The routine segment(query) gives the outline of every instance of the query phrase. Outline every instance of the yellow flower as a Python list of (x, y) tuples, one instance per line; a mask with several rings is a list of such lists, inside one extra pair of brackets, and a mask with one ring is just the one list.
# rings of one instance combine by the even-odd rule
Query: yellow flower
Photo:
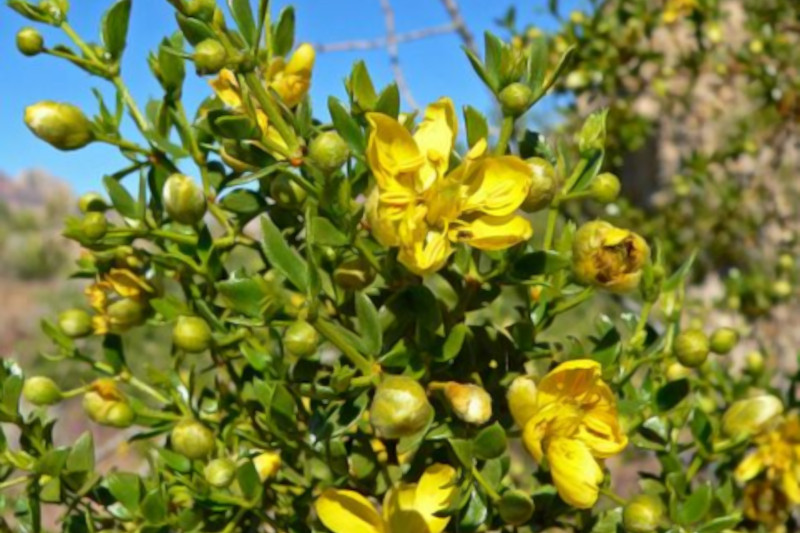
[(449, 508), (457, 489), (455, 484), (456, 472), (451, 466), (443, 464), (433, 464), (426, 469), (417, 484), (401, 484), (390, 489), (385, 495), (382, 515), (370, 501), (357, 492), (349, 490), (329, 489), (323, 492), (315, 503), (316, 512), (323, 524), (334, 533), (440, 533), (444, 531), (449, 521), (449, 517), (440, 517), (435, 515)]
[(476, 143), (460, 164), (448, 173), (451, 152), (457, 135), (457, 121), (452, 101), (444, 97), (427, 108), (423, 120), (413, 135), (397, 120), (379, 113), (368, 113), (367, 119), (371, 127), (366, 156), (377, 185), (367, 198), (366, 215), (375, 238), (385, 246), (399, 248), (398, 259), (411, 271), (422, 276), (443, 268), (452, 252), (452, 242), (464, 242), (482, 250), (502, 250), (530, 238), (532, 231), (529, 221), (515, 213), (527, 196), (532, 180), (532, 170), (525, 162), (514, 156), (491, 157), (485, 154), (487, 146), (485, 140)]
[(785, 522), (789, 516), (789, 503), (785, 494), (768, 481), (762, 480), (746, 484), (744, 492), (744, 514), (749, 519), (766, 525), (770, 528), (774, 528)]
[(662, 19), (664, 23), (669, 24), (675, 23), (682, 18), (688, 17), (697, 6), (697, 0), (668, 0), (662, 13)]
[(100, 336), (109, 332), (120, 332), (140, 323), (144, 318), (145, 307), (148, 299), (154, 295), (154, 288), (138, 275), (127, 269), (112, 268), (102, 279), (87, 287), (85, 293), (90, 305), (97, 313), (92, 319), (94, 333)]
[(265, 451), (253, 458), (253, 462), (260, 479), (262, 482), (275, 477), (279, 472), (281, 465), (280, 453), (273, 451)]
[[(537, 462), (547, 459), (553, 480), (560, 496), (567, 503), (578, 508), (590, 508), (596, 503), (600, 485), (604, 476), (600, 461), (621, 452), (627, 446), (627, 438), (622, 432), (617, 416), (616, 399), (610, 388), (602, 381), (600, 364), (591, 360), (582, 359), (563, 363), (546, 375), (536, 387), (531, 387), (524, 381), (514, 384), (509, 392), (509, 406), (512, 416), (523, 429), (523, 440), (526, 447)], [(533, 397), (524, 399), (525, 390)]]
[(298, 47), (287, 62), (284, 58), (276, 58), (270, 65), (267, 75), (267, 84), (278, 93), (287, 106), (293, 107), (300, 103), (309, 91), (315, 58), (314, 47), (305, 42)]
[(768, 480), (779, 487), (793, 505), (800, 505), (800, 417), (794, 414), (787, 418), (775, 428), (756, 437), (757, 448), (738, 465), (735, 471), (735, 476), (738, 482), (748, 482), (764, 471)]
[(618, 228), (604, 221), (597, 220), (584, 224), (576, 233), (574, 238), (572, 263), (575, 276), (580, 283), (595, 286), (616, 293), (628, 292), (638, 287), (642, 274), (642, 269), (649, 259), (650, 250), (646, 241), (634, 232)]

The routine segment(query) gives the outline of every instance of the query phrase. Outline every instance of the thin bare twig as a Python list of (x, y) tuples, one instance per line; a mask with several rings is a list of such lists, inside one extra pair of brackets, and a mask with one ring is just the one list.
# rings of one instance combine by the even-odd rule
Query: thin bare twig
[(474, 37), (466, 24), (456, 0), (441, 0), (450, 17), (455, 30), (461, 38), (465, 45), (472, 51), (477, 54), (478, 52)]
[[(381, 48), (386, 48), (388, 39), (385, 37), (379, 37), (381, 38), (343, 41), (331, 43), (322, 43), (313, 45), (318, 53), (343, 52), (358, 50), (369, 50)], [(395, 34), (395, 42), (399, 44), (419, 40), (450, 33), (455, 32), (456, 28), (453, 23), (446, 24)]]
[(391, 66), (399, 91), (410, 107), (415, 110), (418, 108), (406, 80), (400, 63), (396, 32), (394, 12), (389, 0), (379, 0), (383, 11), (386, 29), (386, 47), (390, 60)]

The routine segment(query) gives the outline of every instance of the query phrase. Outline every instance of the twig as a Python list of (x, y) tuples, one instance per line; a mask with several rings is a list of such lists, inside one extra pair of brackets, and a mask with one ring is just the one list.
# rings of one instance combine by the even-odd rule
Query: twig
[[(372, 39), (351, 40), (331, 43), (322, 43), (314, 45), (315, 50), (319, 53), (325, 53), (369, 50), (387, 47), (388, 38), (384, 37)], [(398, 44), (420, 40), (436, 36), (455, 32), (456, 28), (453, 23), (446, 24), (395, 34), (395, 42)]]
[(395, 19), (394, 12), (389, 0), (380, 0), (381, 7), (383, 11), (386, 28), (386, 47), (394, 77), (401, 94), (411, 108), (416, 110), (418, 107), (415, 101), (405, 78), (404, 73), (400, 64), (396, 32)]
[(478, 52), (474, 37), (466, 24), (456, 0), (441, 0), (442, 3), (451, 19), (456, 31), (464, 43), (469, 49), (477, 54)]

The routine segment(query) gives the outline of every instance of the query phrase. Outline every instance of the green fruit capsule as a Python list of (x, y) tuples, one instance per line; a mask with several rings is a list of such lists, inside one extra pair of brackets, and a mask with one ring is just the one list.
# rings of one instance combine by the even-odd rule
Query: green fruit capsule
[(290, 325), (285, 331), (283, 339), (284, 346), (288, 351), (297, 356), (302, 357), (309, 356), (316, 352), (319, 341), (319, 334), (313, 326), (304, 320), (299, 320)]
[(649, 533), (657, 530), (664, 514), (664, 506), (660, 499), (654, 496), (646, 494), (641, 494), (632, 498), (623, 510), (623, 524), (626, 531), (632, 533)]
[(214, 450), (215, 444), (215, 437), (213, 432), (207, 427), (201, 423), (192, 419), (179, 422), (172, 430), (170, 439), (173, 450), (181, 454), (190, 459), (202, 459), (206, 457)]
[(196, 18), (205, 22), (209, 22), (213, 19), (217, 5), (216, 0), (190, 0), (186, 6), (186, 13), (191, 17)]
[(108, 229), (108, 223), (104, 214), (100, 212), (93, 212), (95, 211), (86, 213), (86, 214), (81, 222), (81, 229), (84, 235), (89, 241), (93, 242), (103, 238), (105, 236)]
[(196, 45), (193, 57), (198, 75), (216, 74), (226, 65), (228, 57), (225, 48), (220, 42), (215, 39), (206, 39)]
[(25, 380), (22, 391), (23, 397), (29, 402), (34, 405), (41, 406), (52, 405), (61, 401), (62, 397), (62, 393), (59, 387), (52, 379), (42, 376), (35, 376)]
[(498, 98), (504, 115), (514, 117), (520, 116), (528, 110), (533, 100), (533, 91), (526, 85), (518, 82), (510, 84), (499, 93)]
[(603, 204), (607, 204), (615, 201), (619, 196), (621, 188), (619, 179), (616, 175), (606, 172), (598, 175), (592, 182), (590, 188), (591, 195), (594, 200)]
[(71, 338), (81, 338), (87, 336), (92, 333), (92, 320), (90, 315), (86, 311), (79, 309), (68, 309), (59, 314), (58, 319), (58, 325), (60, 330), (67, 336)]
[(286, 173), (282, 173), (271, 181), (270, 188), (270, 195), (277, 205), (288, 208), (295, 208), (301, 206), (307, 196), (306, 191), (299, 185)]
[(322, 170), (327, 173), (333, 172), (342, 167), (349, 157), (350, 153), (348, 145), (336, 131), (328, 131), (322, 133), (312, 140), (310, 145), (308, 154), (313, 163)]
[(406, 376), (387, 376), (377, 387), (370, 409), (370, 419), (371, 423), (380, 437), (388, 439), (396, 439), (414, 434), (423, 429), (434, 410), (429, 402), (424, 388), (414, 379)]
[(738, 333), (732, 328), (723, 327), (716, 330), (712, 333), (710, 340), (710, 348), (712, 352), (723, 355), (731, 352), (738, 342), (739, 338)]
[(203, 191), (190, 177), (180, 174), (173, 174), (167, 179), (163, 188), (163, 199), (165, 208), (168, 214), (174, 221), (188, 225), (194, 225), (201, 221), (206, 211), (206, 200)]
[(224, 488), (230, 485), (236, 473), (236, 466), (235, 462), (227, 458), (219, 458), (209, 462), (204, 469), (204, 476), (207, 482), (212, 486), (216, 488)]
[(44, 40), (41, 34), (34, 28), (26, 27), (19, 31), (16, 36), (16, 44), (19, 51), (26, 56), (36, 56), (44, 50)]
[(58, 149), (65, 151), (80, 149), (90, 143), (94, 138), (90, 121), (79, 108), (70, 104), (47, 101), (43, 101), (26, 108), (24, 118), (25, 124), (36, 136)]
[(177, 320), (173, 330), (173, 341), (176, 347), (188, 353), (199, 353), (208, 349), (212, 341), (212, 332), (207, 322), (201, 318), (192, 316), (181, 316)]
[(498, 510), (501, 518), (506, 524), (514, 526), (520, 526), (528, 522), (532, 517), (535, 510), (535, 505), (531, 498), (525, 493), (519, 490), (511, 490), (503, 494), (498, 504)]
[(78, 203), (78, 206), (81, 212), (85, 214), (91, 212), (105, 212), (109, 207), (104, 198), (98, 193), (92, 191), (81, 196)]
[(690, 368), (696, 368), (702, 365), (707, 359), (710, 349), (709, 340), (703, 331), (696, 329), (689, 329), (680, 333), (676, 339), (674, 347), (676, 357), (681, 364)]
[(361, 290), (369, 286), (375, 280), (376, 272), (366, 259), (359, 256), (351, 259), (346, 260), (339, 264), (335, 270), (333, 275), (334, 281), (338, 286), (348, 290)]

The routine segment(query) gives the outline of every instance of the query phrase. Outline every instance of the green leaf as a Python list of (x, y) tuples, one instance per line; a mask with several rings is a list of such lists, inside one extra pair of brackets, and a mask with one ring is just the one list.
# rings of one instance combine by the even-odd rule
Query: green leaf
[(264, 215), (261, 220), (263, 238), (262, 247), (264, 253), (271, 265), (287, 278), (298, 290), (305, 292), (308, 286), (308, 273), (306, 264), (296, 251), (288, 245), (280, 231), (268, 216)]
[(568, 258), (556, 251), (537, 251), (522, 255), (514, 262), (511, 268), (511, 273), (515, 278), (525, 280), (537, 276), (555, 273), (566, 268), (570, 263)]
[(134, 474), (121, 472), (116, 472), (109, 474), (106, 478), (105, 483), (111, 495), (133, 514), (138, 510), (141, 493), (140, 481), (139, 477)]
[(488, 139), (489, 133), (489, 129), (488, 122), (485, 116), (475, 108), (471, 106), (465, 106), (463, 109), (465, 121), (468, 145), (472, 147), (482, 139)]
[(398, 117), (400, 110), (400, 96), (398, 87), (396, 83), (392, 83), (385, 87), (378, 97), (375, 107), (375, 111), (382, 113), (396, 119)]
[(35, 470), (38, 474), (47, 475), (53, 477), (59, 477), (66, 463), (69, 452), (66, 448), (58, 448), (49, 450), (37, 461)]
[(449, 442), (450, 446), (459, 462), (469, 471), (473, 466), (473, 442), (465, 439), (450, 439)]
[(349, 82), (349, 86), (354, 105), (364, 111), (371, 111), (375, 109), (378, 97), (372, 81), (364, 61), (359, 61), (354, 64)]
[(466, 53), (472, 67), (487, 87), (494, 92), (498, 90), (496, 78), (494, 80), (488, 73), (480, 59), (466, 46), (462, 46), (463, 51)]
[(732, 515), (716, 518), (705, 523), (696, 530), (696, 533), (720, 533), (724, 531), (734, 529), (742, 520), (741, 515), (736, 514)]
[(90, 431), (86, 431), (78, 438), (72, 447), (66, 461), (66, 470), (73, 472), (90, 472), (94, 470), (95, 461), (93, 436)]
[(277, 22), (274, 26), (272, 40), (272, 52), (273, 56), (286, 57), (293, 48), (295, 33), (295, 12), (293, 6), (287, 6), (282, 9)]
[(660, 388), (656, 394), (656, 403), (659, 411), (664, 412), (669, 411), (680, 403), (690, 392), (690, 385), (688, 379), (684, 378), (670, 382)]
[(103, 182), (108, 193), (111, 201), (116, 210), (124, 217), (134, 219), (136, 219), (139, 212), (137, 203), (130, 194), (117, 180), (110, 176), (104, 176)]
[(500, 72), (505, 50), (505, 45), (499, 38), (487, 30), (484, 34), (485, 58), (484, 65), (488, 76), (493, 82), (492, 87), (496, 89), (502, 88), (498, 84), (501, 72)]
[(708, 452), (710, 452), (712, 447), (712, 435), (713, 433), (712, 426), (707, 414), (699, 408), (695, 408), (692, 412), (692, 416), (689, 424), (693, 436), (701, 447)]
[(559, 78), (568, 65), (575, 52), (575, 46), (573, 45), (568, 48), (562, 55), (558, 64), (551, 74), (545, 81), (536, 97), (537, 99), (544, 95)]
[(357, 292), (355, 298), (355, 304), (359, 327), (358, 328), (363, 340), (363, 346), (366, 352), (371, 355), (379, 355), (382, 345), (382, 331), (378, 312), (371, 300), (367, 295), (362, 292)]
[(141, 502), (140, 508), (142, 516), (151, 524), (156, 525), (160, 525), (167, 519), (167, 502), (160, 486), (149, 491)]
[(693, 250), (689, 258), (663, 283), (663, 290), (668, 292), (676, 289), (689, 275), (693, 264), (697, 255), (697, 250)]
[(529, 50), (528, 65), (526, 77), (527, 84), (535, 94), (543, 92), (542, 86), (548, 65), (548, 55), (547, 42), (544, 36), (542, 35), (532, 40)]
[(463, 323), (459, 323), (452, 328), (443, 346), (441, 361), (444, 362), (449, 361), (457, 357), (461, 350), (467, 333), (469, 328)]
[(212, 28), (198, 19), (186, 17), (176, 12), (176, 20), (181, 31), (188, 42), (194, 46), (207, 39), (214, 39), (216, 36)]
[(479, 490), (473, 486), (469, 499), (462, 512), (459, 523), (459, 531), (475, 531), (485, 522), (488, 515), (488, 508), (485, 499), (481, 494)]
[(220, 202), (221, 207), (226, 210), (235, 213), (238, 217), (241, 223), (245, 223), (265, 210), (267, 205), (264, 199), (253, 191), (246, 189), (239, 189), (233, 191), (222, 198)]
[(245, 461), (239, 468), (237, 472), (237, 479), (242, 492), (247, 499), (251, 500), (255, 498), (261, 488), (261, 482), (256, 469), (252, 461)]
[(192, 463), (190, 459), (182, 455), (165, 448), (158, 448), (158, 452), (161, 458), (168, 467), (175, 471), (182, 473), (190, 473), (192, 469)]
[(691, 524), (696, 523), (703, 519), (709, 511), (712, 503), (712, 489), (710, 484), (704, 484), (690, 495), (678, 508), (678, 519), (681, 524), (687, 526)]
[(313, 234), (314, 243), (321, 246), (346, 246), (350, 244), (351, 240), (348, 236), (338, 228), (328, 219), (321, 217), (313, 217), (311, 225), (311, 230)]
[(332, 96), (328, 100), (328, 104), (329, 110), (334, 127), (355, 154), (363, 154), (365, 150), (366, 144), (365, 136), (358, 124), (345, 109), (339, 100)]
[(496, 422), (480, 431), (473, 441), (473, 449), (476, 457), (480, 459), (486, 460), (498, 458), (506, 452), (507, 446), (507, 440), (505, 430)]
[(105, 47), (111, 57), (115, 60), (119, 60), (125, 48), (129, 24), (131, 5), (131, 0), (119, 0), (107, 11), (103, 17), (102, 24), (102, 39)]
[(252, 318), (259, 318), (263, 316), (263, 310), (266, 300), (267, 294), (263, 283), (260, 279), (252, 278), (243, 278), (233, 277), (233, 278), (219, 282), (215, 285), (224, 305), (229, 308)]
[(257, 130), (253, 122), (246, 115), (238, 114), (234, 114), (222, 108), (217, 110), (213, 110), (208, 113), (208, 119), (212, 132), (224, 138), (240, 140), (252, 139), (256, 137)]
[(103, 351), (105, 359), (112, 367), (117, 374), (127, 365), (125, 364), (124, 349), (122, 339), (118, 334), (106, 334), (103, 340)]
[(252, 10), (250, 4), (250, 0), (228, 0), (228, 5), (232, 16), (236, 22), (240, 32), (247, 43), (251, 48), (256, 46), (258, 38), (258, 33)]

